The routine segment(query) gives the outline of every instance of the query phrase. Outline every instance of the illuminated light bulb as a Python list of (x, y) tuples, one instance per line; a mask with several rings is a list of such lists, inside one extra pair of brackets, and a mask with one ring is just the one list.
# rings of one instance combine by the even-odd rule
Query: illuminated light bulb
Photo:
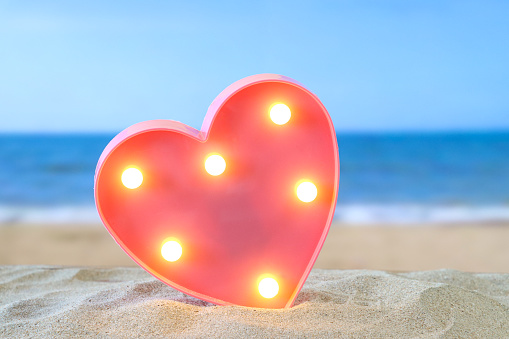
[(279, 286), (276, 280), (272, 278), (265, 278), (260, 281), (260, 282), (258, 286), (259, 293), (265, 298), (269, 299), (274, 297), (278, 294), (279, 290)]
[(317, 188), (312, 182), (306, 181), (299, 184), (296, 192), (299, 199), (304, 202), (310, 202), (314, 200), (317, 196)]
[(206, 170), (210, 175), (217, 176), (221, 174), (225, 171), (226, 167), (226, 163), (223, 157), (219, 155), (215, 154), (208, 157), (205, 162), (205, 168)]
[(161, 254), (165, 260), (172, 262), (176, 261), (181, 257), (182, 253), (182, 246), (176, 241), (171, 240), (164, 243), (161, 249)]
[(122, 173), (121, 180), (124, 186), (130, 189), (134, 189), (139, 187), (142, 184), (143, 180), (143, 175), (140, 170), (139, 170), (135, 168), (128, 168)]
[(290, 120), (291, 116), (291, 111), (289, 107), (287, 105), (283, 104), (277, 104), (273, 106), (272, 106), (270, 110), (270, 117), (273, 122), (278, 125), (283, 125), (287, 123)]

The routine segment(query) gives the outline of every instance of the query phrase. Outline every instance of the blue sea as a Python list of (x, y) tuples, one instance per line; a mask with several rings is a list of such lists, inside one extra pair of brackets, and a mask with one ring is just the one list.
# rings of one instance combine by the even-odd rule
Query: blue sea
[[(336, 220), (356, 224), (414, 223), (437, 223), (509, 221), (509, 132), (484, 133), (370, 134), (353, 134), (337, 132), (341, 166), (339, 197), (335, 216)], [(94, 172), (99, 155), (115, 134), (89, 135), (49, 135), (0, 135), (0, 223), (34, 222), (49, 223), (80, 223), (101, 222), (94, 207), (93, 190)]]

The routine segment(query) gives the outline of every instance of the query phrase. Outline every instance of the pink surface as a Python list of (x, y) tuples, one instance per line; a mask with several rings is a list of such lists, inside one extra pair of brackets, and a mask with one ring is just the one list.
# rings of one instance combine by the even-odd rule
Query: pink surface
[[(140, 266), (165, 283), (187, 294), (220, 305), (236, 305), (269, 308), (291, 307), (318, 255), (330, 227), (336, 203), (339, 178), (339, 161), (336, 137), (330, 116), (318, 98), (294, 80), (280, 75), (264, 74), (243, 79), (226, 88), (211, 104), (200, 131), (175, 121), (157, 120), (138, 123), (124, 130), (110, 142), (99, 159), (95, 177), (95, 196), (97, 208), (105, 226), (117, 242)], [(164, 239), (178, 238), (183, 250), (182, 258), (174, 262), (164, 260), (160, 252)], [(318, 197), (308, 204), (296, 197), (295, 184), (303, 179), (311, 180), (318, 188)], [(269, 109), (276, 102), (284, 103), (292, 109), (291, 120), (284, 125), (274, 125), (269, 116)], [(130, 190), (122, 185), (121, 176), (124, 170), (134, 166), (142, 171), (145, 180), (139, 188)], [(210, 176), (204, 169), (205, 158), (212, 153), (220, 153), (227, 165), (225, 172), (218, 176)], [(270, 274), (279, 284), (279, 294), (271, 299), (263, 298), (258, 291), (260, 276)]]

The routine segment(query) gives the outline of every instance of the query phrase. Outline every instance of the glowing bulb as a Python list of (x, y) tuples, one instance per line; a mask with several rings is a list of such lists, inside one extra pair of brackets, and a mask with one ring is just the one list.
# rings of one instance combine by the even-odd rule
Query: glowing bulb
[(282, 125), (287, 123), (290, 120), (291, 116), (291, 111), (289, 107), (284, 104), (277, 104), (273, 106), (272, 106), (270, 110), (270, 117), (273, 122), (278, 125)]
[(265, 298), (269, 299), (274, 297), (278, 294), (279, 290), (279, 286), (276, 280), (272, 278), (265, 278), (260, 281), (260, 282), (258, 286), (259, 293)]
[(300, 183), (297, 188), (297, 195), (300, 200), (307, 203), (313, 201), (317, 196), (317, 187), (311, 182), (306, 181), (301, 183)]
[(161, 249), (161, 254), (165, 260), (172, 262), (176, 261), (177, 260), (181, 257), (182, 253), (182, 248), (180, 244), (176, 241), (171, 240), (173, 241), (168, 241), (164, 243)]
[(226, 167), (226, 163), (223, 157), (219, 155), (215, 154), (208, 157), (205, 162), (205, 168), (206, 170), (210, 175), (217, 176), (221, 174), (225, 171)]
[(134, 189), (139, 187), (142, 184), (143, 180), (143, 176), (140, 170), (139, 170), (135, 168), (128, 168), (122, 173), (121, 180), (124, 186), (130, 189)]

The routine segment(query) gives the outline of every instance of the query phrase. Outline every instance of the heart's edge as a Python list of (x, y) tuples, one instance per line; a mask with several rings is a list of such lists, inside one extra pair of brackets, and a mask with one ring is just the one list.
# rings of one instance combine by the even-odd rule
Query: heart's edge
[(275, 74), (258, 74), (241, 79), (230, 85), (217, 96), (209, 107), (200, 131), (180, 122), (171, 120), (150, 120), (135, 124), (123, 130), (110, 141), (100, 156), (96, 169), (94, 179), (94, 196), (96, 208), (103, 223), (110, 234), (121, 248), (141, 267), (150, 274), (169, 286), (189, 295), (217, 305), (229, 306), (250, 307), (232, 303), (196, 292), (183, 287), (151, 270), (146, 264), (133, 253), (128, 248), (118, 237), (105, 218), (99, 205), (97, 183), (101, 170), (109, 155), (119, 146), (131, 138), (144, 133), (155, 131), (165, 131), (179, 133), (203, 143), (207, 141), (209, 132), (213, 125), (216, 116), (228, 99), (244, 88), (263, 82), (283, 82), (301, 88), (317, 101), (326, 117), (329, 124), (334, 150), (334, 162), (335, 172), (333, 196), (328, 218), (319, 241), (296, 287), (283, 308), (288, 308), (292, 307), (311, 271), (322, 248), (331, 226), (337, 202), (339, 186), (339, 173), (340, 168), (339, 155), (336, 133), (330, 115), (318, 97), (298, 82), (288, 77)]

